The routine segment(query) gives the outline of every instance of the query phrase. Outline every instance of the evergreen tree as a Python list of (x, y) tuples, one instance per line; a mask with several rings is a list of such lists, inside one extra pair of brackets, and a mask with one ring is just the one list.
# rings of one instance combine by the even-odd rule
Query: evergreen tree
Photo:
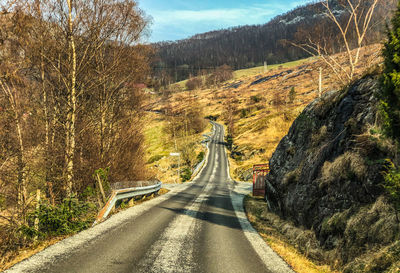
[(388, 26), (388, 40), (385, 42), (383, 51), (384, 63), (384, 71), (382, 79), (383, 88), (381, 96), (381, 111), (384, 121), (384, 128), (387, 135), (399, 139), (400, 137), (400, 0), (399, 2), (397, 10), (392, 20), (392, 25), (391, 30)]

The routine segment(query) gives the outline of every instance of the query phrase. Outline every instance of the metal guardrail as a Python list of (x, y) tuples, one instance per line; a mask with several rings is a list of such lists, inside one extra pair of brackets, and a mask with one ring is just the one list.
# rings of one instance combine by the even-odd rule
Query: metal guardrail
[(110, 185), (111, 189), (113, 190), (117, 190), (131, 188), (143, 187), (152, 186), (160, 182), (157, 180), (153, 180), (151, 181), (125, 181), (115, 182)]
[[(161, 189), (162, 183), (160, 182), (156, 184), (148, 186), (143, 186), (152, 182), (146, 181), (138, 181), (136, 182), (126, 181), (123, 182), (118, 182), (111, 185), (111, 187), (113, 190), (109, 199), (106, 204), (99, 213), (93, 225), (93, 226), (99, 223), (108, 216), (112, 209), (114, 208), (117, 201), (138, 196), (140, 196), (156, 192)], [(203, 160), (198, 164), (193, 172), (192, 179), (200, 172), (207, 161), (209, 151), (208, 146), (211, 136), (207, 134), (203, 135), (206, 139), (204, 140), (206, 148), (206, 154)], [(215, 129), (215, 125), (213, 123), (213, 133)], [(136, 185), (141, 185), (138, 188)], [(137, 187), (132, 187), (134, 185)]]
[(206, 163), (209, 151), (209, 150), (208, 146), (211, 138), (211, 136), (207, 134), (204, 134), (205, 140), (202, 141), (202, 142), (206, 149), (206, 151), (205, 155), (203, 159), (200, 163), (197, 164), (192, 173), (191, 179), (195, 178), (197, 175), (202, 169), (202, 168), (205, 164)]
[(112, 209), (114, 208), (117, 201), (138, 196), (146, 195), (152, 193), (159, 191), (161, 189), (162, 183), (160, 182), (158, 183), (150, 186), (140, 187), (136, 187), (114, 190), (113, 190), (109, 199), (106, 204), (99, 213), (93, 225), (95, 225), (99, 223), (108, 216)]

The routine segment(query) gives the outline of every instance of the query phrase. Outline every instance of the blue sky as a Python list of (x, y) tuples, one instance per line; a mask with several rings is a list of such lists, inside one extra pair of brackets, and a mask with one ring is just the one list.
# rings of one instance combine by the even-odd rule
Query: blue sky
[(310, 1), (308, 0), (217, 0), (139, 0), (139, 7), (146, 12), (147, 15), (152, 17), (152, 23), (150, 27), (151, 33), (148, 39), (151, 42), (182, 39), (189, 37), (195, 34), (234, 26), (250, 24), (259, 24), (266, 23), (275, 16), (290, 10), (300, 5)]

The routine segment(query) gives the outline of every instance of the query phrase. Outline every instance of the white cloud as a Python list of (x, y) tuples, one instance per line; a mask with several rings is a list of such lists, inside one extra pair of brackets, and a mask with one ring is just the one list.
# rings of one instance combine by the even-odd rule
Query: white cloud
[(215, 9), (195, 11), (191, 10), (177, 10), (157, 11), (152, 14), (155, 24), (170, 24), (177, 25), (195, 23), (211, 23), (235, 25), (247, 24), (253, 21), (253, 22), (258, 21), (262, 18), (266, 20), (265, 18), (269, 17), (275, 14), (274, 10), (253, 7), (249, 9)]

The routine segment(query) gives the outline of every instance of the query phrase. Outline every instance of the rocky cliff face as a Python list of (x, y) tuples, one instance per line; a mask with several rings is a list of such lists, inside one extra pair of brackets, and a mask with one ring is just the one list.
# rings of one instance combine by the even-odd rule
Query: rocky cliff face
[(386, 158), (395, 158), (396, 154), (390, 141), (382, 139), (376, 127), (378, 102), (376, 94), (379, 90), (378, 76), (368, 76), (358, 81), (345, 90), (327, 93), (321, 98), (311, 103), (294, 122), (287, 135), (282, 139), (270, 161), (271, 171), (266, 180), (267, 191), (266, 200), (271, 210), (297, 225), (313, 231), (322, 248), (327, 251), (326, 260), (338, 260), (343, 264), (353, 264), (348, 267), (354, 270), (355, 258), (374, 249), (378, 249), (393, 244), (398, 236), (398, 222), (394, 208), (387, 199), (382, 186), (383, 178), (382, 172), (386, 169)]

